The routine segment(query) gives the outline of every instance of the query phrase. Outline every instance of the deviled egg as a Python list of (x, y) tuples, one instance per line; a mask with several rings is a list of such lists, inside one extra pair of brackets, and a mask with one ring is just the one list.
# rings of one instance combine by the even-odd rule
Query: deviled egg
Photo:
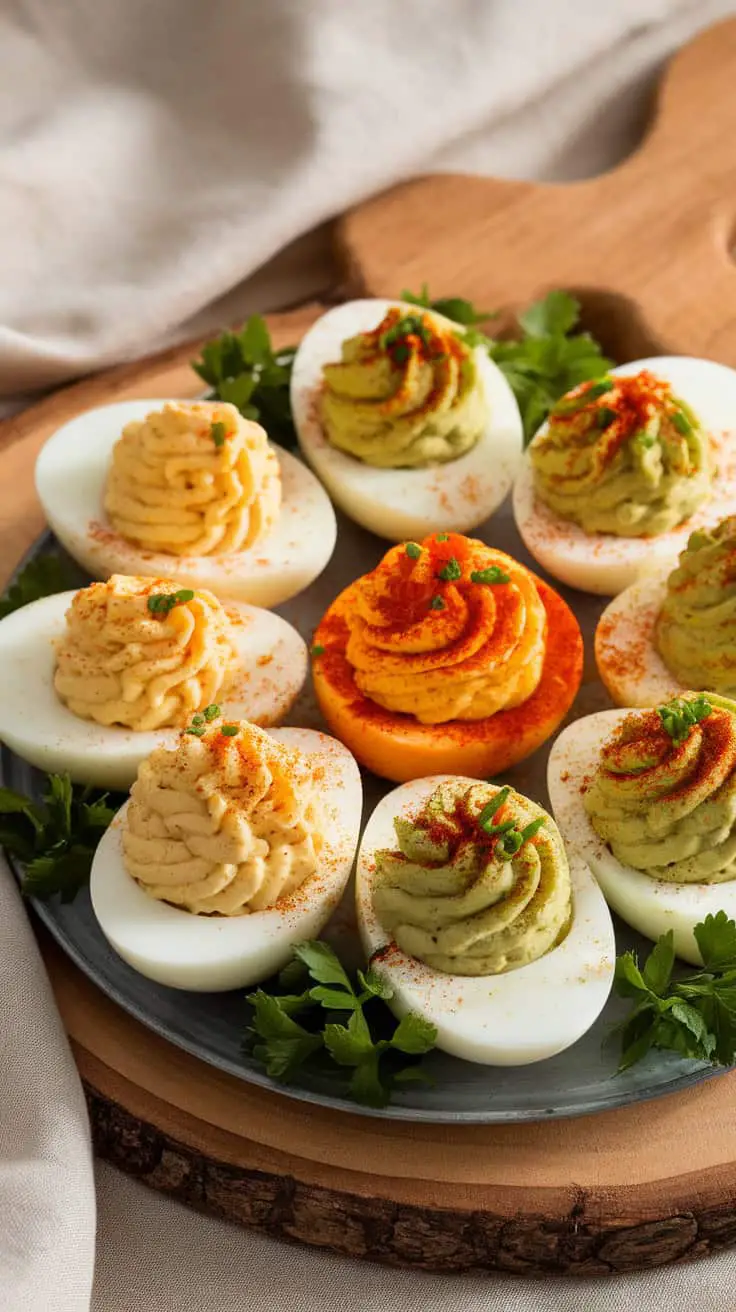
[(115, 951), (137, 971), (162, 984), (195, 991), (221, 991), (246, 987), (272, 975), (286, 964), (296, 943), (317, 936), (339, 902), (352, 869), (358, 839), (362, 802), (361, 780), (355, 760), (341, 744), (316, 730), (285, 728), (265, 732), (248, 723), (217, 718), (201, 734), (184, 732), (175, 748), (159, 747), (142, 762), (128, 803), (118, 812), (95, 851), (90, 886), (92, 906), (101, 929)]
[(408, 304), (379, 299), (360, 299), (335, 307), (319, 318), (303, 338), (295, 357), (291, 385), (292, 412), (302, 451), (338, 506), (363, 527), (393, 542), (446, 529), (462, 532), (476, 527), (498, 507), (508, 493), (522, 457), (523, 427), (515, 398), (505, 378), (483, 348), (466, 346), (463, 328), (444, 317)]
[(611, 710), (586, 717), (566, 729), (555, 742), (549, 759), (548, 784), (553, 812), (568, 850), (590, 866), (611, 908), (637, 930), (653, 940), (672, 929), (676, 954), (691, 963), (702, 964), (693, 929), (708, 914), (722, 910), (736, 918), (736, 704), (713, 694), (688, 694), (659, 708), (639, 711)]
[(653, 707), (689, 689), (714, 691), (730, 697), (736, 695), (736, 516), (730, 516), (712, 529), (699, 529), (691, 534), (675, 568), (652, 569), (613, 600), (602, 614), (595, 634), (595, 652), (599, 674), (615, 703), (628, 707)]
[(587, 866), (580, 860), (569, 861), (555, 822), (538, 805), (511, 789), (456, 776), (436, 776), (407, 783), (385, 796), (370, 818), (360, 848), (357, 869), (357, 914), (362, 943), (372, 966), (394, 989), (390, 1004), (400, 1016), (412, 1010), (437, 1026), (436, 1046), (466, 1060), (493, 1065), (520, 1065), (543, 1060), (571, 1046), (592, 1026), (605, 1005), (612, 984), (615, 955), (613, 927), (606, 904)]
[(529, 551), (552, 576), (577, 589), (603, 595), (616, 595), (655, 564), (672, 562), (692, 531), (730, 512), (736, 502), (736, 371), (711, 361), (685, 357), (657, 357), (617, 367), (602, 380), (584, 383), (562, 398), (530, 444), (514, 489), (514, 512), (519, 532)]
[(534, 752), (555, 730), (569, 710), (581, 682), (584, 646), (577, 621), (559, 595), (514, 559), (480, 542), (457, 534), (443, 533), (390, 548), (380, 565), (339, 594), (315, 630), (312, 671), (317, 699), (327, 724), (364, 765), (378, 774), (398, 782), (439, 772), (471, 774), (482, 778), (497, 774)]
[(195, 716), (200, 724), (218, 702), (229, 717), (270, 725), (285, 717), (300, 691), (307, 673), (307, 647), (295, 629), (278, 615), (243, 604), (223, 605), (207, 590), (181, 589), (172, 581), (114, 575), (106, 582), (44, 598), (15, 611), (0, 622), (0, 740), (32, 765), (47, 771), (68, 772), (74, 781), (119, 789), (130, 787), (141, 761), (158, 745), (176, 742), (180, 730)]
[(300, 460), (270, 443), (261, 426), (242, 417), (234, 406), (220, 402), (144, 401), (116, 403), (85, 412), (63, 426), (44, 444), (36, 464), (36, 489), (49, 524), (70, 555), (98, 579), (121, 573), (173, 579), (189, 587), (210, 589), (217, 597), (268, 607), (279, 605), (308, 586), (328, 563), (337, 537), (333, 507), (320, 484)]

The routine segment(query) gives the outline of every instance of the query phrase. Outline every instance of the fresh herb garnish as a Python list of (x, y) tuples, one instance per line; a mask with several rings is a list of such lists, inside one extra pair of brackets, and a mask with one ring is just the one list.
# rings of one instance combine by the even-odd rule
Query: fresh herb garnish
[(635, 951), (628, 951), (617, 957), (614, 987), (619, 996), (633, 1000), (634, 1006), (619, 1030), (621, 1041), (620, 1071), (624, 1071), (645, 1057), (651, 1049), (673, 1050), (683, 1056), (720, 1065), (732, 1065), (736, 1054), (736, 924), (722, 910), (694, 926), (694, 934), (703, 962), (703, 969), (672, 979), (675, 960), (674, 938), (672, 929), (659, 938), (641, 968)]
[(689, 700), (676, 698), (656, 709), (665, 730), (675, 745), (679, 745), (689, 737), (691, 731), (696, 724), (709, 717), (713, 709), (712, 704), (703, 693)]
[(440, 611), (445, 609), (445, 603), (442, 597), (436, 594), (431, 600), (429, 604), (430, 609)]
[(319, 644), (314, 644), (311, 649), (311, 653), (313, 657), (318, 657), (324, 654), (325, 649), (323, 645)]
[(59, 557), (49, 554), (43, 554), (31, 559), (20, 572), (15, 580), (8, 588), (5, 596), (0, 599), (0, 619), (18, 609), (36, 600), (68, 589), (71, 585), (68, 568)]
[(488, 836), (505, 831), (513, 826), (513, 821), (504, 822), (501, 826), (494, 823), (495, 816), (507, 800), (511, 792), (511, 786), (504, 786), (482, 809), (478, 816), (478, 824)]
[(228, 737), (236, 736), (239, 732), (239, 725), (235, 724), (226, 724), (221, 727), (220, 731), (221, 735)]
[(545, 823), (545, 817), (541, 816), (527, 824), (523, 829), (519, 830), (517, 826), (513, 825), (502, 834), (497, 843), (495, 850), (502, 860), (510, 860), (518, 853), (526, 841), (534, 836), (542, 827)]
[(604, 430), (610, 426), (617, 417), (617, 413), (614, 409), (604, 406), (598, 410), (596, 417), (597, 425), (600, 430)]
[(455, 557), (451, 557), (439, 571), (437, 577), (443, 581), (456, 581), (462, 577), (462, 570), (459, 563)]
[(163, 594), (154, 594), (148, 598), (147, 604), (148, 610), (155, 614), (167, 615), (176, 605), (187, 603), (194, 599), (195, 593), (190, 589), (181, 589), (173, 593)]
[(290, 380), (296, 348), (292, 346), (274, 349), (268, 328), (262, 316), (253, 315), (238, 332), (225, 331), (203, 347), (200, 359), (192, 362), (192, 367), (211, 389), (208, 398), (233, 404), (245, 418), (260, 421), (270, 437), (288, 447), (296, 445), (296, 435), (292, 418), (290, 400)]
[(471, 572), (470, 578), (472, 583), (488, 585), (501, 584), (510, 582), (510, 576), (503, 571), (499, 566), (494, 565), (482, 570)]
[(420, 315), (406, 314), (401, 317), (388, 329), (380, 337), (380, 348), (389, 351), (398, 343), (402, 343), (411, 336), (418, 337), (425, 346), (429, 345), (431, 338), (429, 329)]
[(410, 559), (417, 560), (421, 555), (422, 550), (418, 543), (408, 542), (405, 547), (405, 553)]
[(449, 534), (445, 533), (437, 533), (435, 540), (438, 543), (443, 543), (449, 540)]
[(671, 412), (670, 417), (673, 424), (676, 429), (681, 435), (686, 436), (690, 435), (693, 430), (693, 426), (688, 417), (680, 408)]
[(59, 892), (63, 902), (70, 902), (87, 882), (97, 844), (124, 799), (92, 788), (73, 785), (68, 775), (48, 775), (41, 803), (7, 788), (0, 788), (0, 845), (25, 866), (20, 888), (24, 895), (44, 900)]
[(311, 941), (294, 947), (294, 961), (279, 975), (278, 987), (283, 992), (268, 992), (262, 988), (247, 997), (253, 1010), (247, 1046), (271, 1077), (288, 1083), (300, 1070), (317, 1070), (334, 1079), (355, 1102), (372, 1107), (385, 1107), (396, 1087), (412, 1080), (426, 1078), (415, 1060), (434, 1047), (437, 1029), (423, 1017), (410, 1013), (397, 1022), (385, 1004), (393, 992), (385, 980), (371, 967), (351, 978), (327, 942)]
[(205, 707), (202, 714), (206, 722), (210, 722), (217, 718), (221, 713), (220, 705), (212, 703)]
[(214, 443), (215, 447), (219, 448), (223, 446), (226, 438), (226, 424), (222, 421), (213, 421), (210, 430), (210, 435)]
[(579, 320), (580, 306), (576, 299), (564, 291), (554, 291), (531, 305), (517, 319), (523, 335), (517, 340), (491, 339), (474, 327), (491, 316), (474, 309), (473, 303), (455, 298), (433, 301), (425, 284), (420, 295), (403, 292), (402, 299), (436, 311), (469, 328), (463, 339), (471, 346), (484, 346), (505, 376), (514, 393), (522, 416), (525, 437), (528, 442), (559, 399), (583, 381), (600, 378), (614, 363), (604, 356), (598, 344), (588, 332), (574, 332)]

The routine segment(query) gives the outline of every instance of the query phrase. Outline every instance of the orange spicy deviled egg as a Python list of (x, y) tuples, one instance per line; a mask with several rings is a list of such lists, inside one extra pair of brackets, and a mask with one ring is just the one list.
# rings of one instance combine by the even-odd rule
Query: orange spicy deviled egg
[(570, 709), (582, 675), (583, 645), (578, 623), (560, 596), (517, 561), (479, 541), (456, 534), (442, 533), (392, 547), (377, 567), (344, 590), (329, 608), (314, 634), (313, 675), (317, 698), (327, 723), (361, 763), (382, 776), (400, 782), (442, 771), (488, 777), (525, 758), (552, 734)]
[(684, 546), (691, 531), (732, 511), (736, 498), (736, 371), (711, 361), (684, 357), (660, 357), (621, 366), (601, 380), (583, 383), (560, 400), (530, 444), (514, 492), (514, 511), (518, 529), (529, 551), (556, 579), (590, 593), (616, 595), (657, 562), (670, 563)]
[(81, 414), (58, 430), (43, 446), (36, 465), (36, 488), (49, 524), (69, 553), (97, 579), (120, 573), (175, 579), (180, 585), (211, 590), (217, 596), (261, 606), (274, 607), (307, 587), (325, 567), (333, 551), (337, 531), (334, 512), (322, 487), (302, 462), (269, 442), (262, 426), (243, 418), (234, 406), (222, 402), (132, 401), (104, 406)]

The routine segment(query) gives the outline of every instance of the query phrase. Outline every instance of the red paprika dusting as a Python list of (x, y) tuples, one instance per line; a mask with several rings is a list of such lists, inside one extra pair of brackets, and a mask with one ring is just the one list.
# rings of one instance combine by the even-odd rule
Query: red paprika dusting
[[(643, 430), (654, 412), (665, 410), (674, 411), (676, 407), (670, 384), (645, 370), (631, 376), (618, 376), (612, 380), (611, 391), (602, 396), (594, 395), (593, 399), (569, 413), (553, 413), (554, 428), (563, 434), (567, 427), (577, 428), (584, 418), (593, 428), (601, 410), (611, 410), (615, 416), (605, 428), (601, 429), (598, 444), (603, 464), (610, 464), (627, 441)], [(573, 394), (584, 398), (586, 393), (597, 388), (596, 381), (581, 385)]]

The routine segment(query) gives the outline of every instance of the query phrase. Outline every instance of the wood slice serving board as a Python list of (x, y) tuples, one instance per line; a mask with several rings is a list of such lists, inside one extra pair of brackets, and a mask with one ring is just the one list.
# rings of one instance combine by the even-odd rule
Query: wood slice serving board
[[(446, 1270), (495, 1269), (521, 1273), (606, 1274), (684, 1260), (736, 1243), (736, 1074), (728, 1074), (667, 1098), (575, 1120), (507, 1125), (431, 1125), (358, 1117), (291, 1100), (208, 1067), (147, 1030), (98, 991), (43, 934), (39, 940), (87, 1093), (97, 1152), (149, 1184), (197, 1208), (273, 1234), (391, 1263)], [(736, 167), (728, 144), (736, 133), (736, 23), (727, 23), (701, 37), (676, 58), (666, 76), (654, 125), (644, 146), (624, 165), (604, 177), (565, 188), (454, 177), (421, 179), (360, 208), (337, 225), (337, 240), (350, 290), (391, 295), (427, 280), (435, 295), (459, 294), (510, 310), (559, 285), (580, 293), (587, 321), (619, 359), (636, 358), (655, 348), (711, 356), (736, 366), (736, 276), (729, 251), (736, 218)], [(194, 395), (198, 383), (188, 366), (194, 348), (189, 345), (67, 388), (0, 426), (3, 478), (0, 487), (0, 559), (5, 577), (44, 526), (32, 482), (33, 461), (44, 439), (67, 418), (96, 404), (143, 396)], [(277, 342), (293, 340), (314, 320), (319, 305), (271, 319)]]

